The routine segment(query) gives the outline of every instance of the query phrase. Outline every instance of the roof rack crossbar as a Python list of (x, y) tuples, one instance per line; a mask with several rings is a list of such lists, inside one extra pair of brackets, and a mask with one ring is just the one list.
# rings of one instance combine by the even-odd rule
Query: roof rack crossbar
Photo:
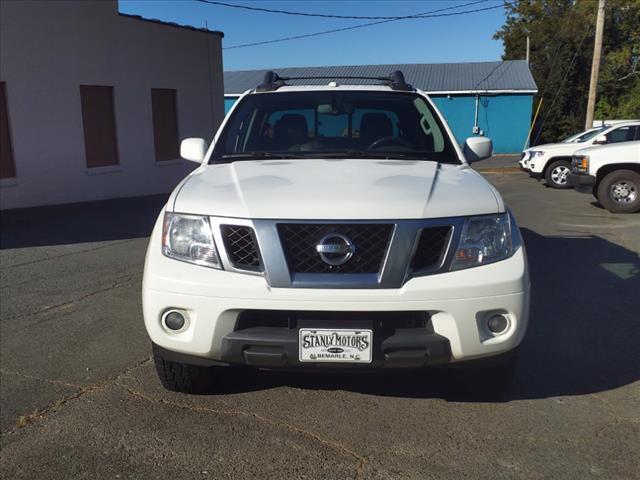
[(387, 77), (377, 76), (344, 76), (340, 75), (330, 76), (311, 76), (289, 77), (281, 77), (276, 73), (272, 71), (267, 71), (264, 76), (263, 82), (257, 86), (256, 91), (260, 92), (273, 91), (286, 84), (284, 82), (292, 80), (326, 80), (345, 79), (372, 80), (384, 82), (384, 84), (390, 86), (393, 90), (412, 91), (413, 87), (406, 83), (403, 73), (397, 70)]
[(307, 80), (318, 79), (322, 80), (345, 79), (372, 80), (381, 81), (389, 81), (389, 77), (360, 76), (346, 76), (338, 75), (336, 76), (312, 76), (290, 77), (280, 77), (280, 79), (285, 81), (292, 80)]

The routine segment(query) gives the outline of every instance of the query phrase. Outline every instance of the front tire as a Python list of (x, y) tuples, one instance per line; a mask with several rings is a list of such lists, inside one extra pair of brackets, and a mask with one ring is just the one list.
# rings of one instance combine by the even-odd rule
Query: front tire
[(640, 174), (631, 170), (616, 170), (606, 175), (602, 180), (598, 186), (597, 197), (600, 203), (608, 210), (613, 213), (632, 213), (640, 211)]
[(545, 172), (545, 179), (547, 184), (553, 188), (562, 189), (566, 189), (571, 187), (568, 181), (568, 175), (570, 172), (570, 163), (566, 160), (557, 160), (548, 166)]
[(159, 378), (164, 388), (172, 391), (184, 393), (197, 394), (209, 393), (214, 389), (216, 382), (217, 367), (206, 367), (179, 363), (167, 360), (162, 357), (160, 349), (154, 344), (152, 344), (154, 364)]

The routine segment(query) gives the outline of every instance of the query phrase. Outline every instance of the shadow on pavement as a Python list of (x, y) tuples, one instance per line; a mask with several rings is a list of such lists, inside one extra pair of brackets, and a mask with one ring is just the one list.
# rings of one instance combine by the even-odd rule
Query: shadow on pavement
[(158, 214), (168, 198), (168, 194), (158, 195), (43, 207), (20, 209), (4, 211), (0, 214), (0, 249), (19, 248), (39, 246), (64, 245), (78, 243), (106, 241), (146, 237), (150, 235)]
[(360, 374), (342, 374), (267, 372), (252, 373), (230, 371), (222, 377), (222, 393), (265, 389), (286, 385), (298, 388), (354, 391), (373, 395), (424, 398), (428, 397), (459, 401), (503, 401), (596, 393), (620, 387), (640, 380), (640, 313), (640, 264), (638, 254), (595, 236), (581, 237), (545, 237), (527, 229), (521, 229), (528, 252), (532, 283), (532, 309), (528, 332), (522, 345), (513, 384), (498, 397), (490, 397), (459, 388), (449, 371), (441, 370)]

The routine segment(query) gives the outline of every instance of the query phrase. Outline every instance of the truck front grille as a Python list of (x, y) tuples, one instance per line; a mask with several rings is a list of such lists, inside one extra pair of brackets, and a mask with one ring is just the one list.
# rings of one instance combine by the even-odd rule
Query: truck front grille
[(452, 231), (452, 226), (435, 226), (422, 229), (416, 250), (411, 263), (411, 271), (416, 272), (439, 268), (446, 254), (449, 239)]
[[(378, 273), (381, 269), (389, 245), (394, 224), (363, 224), (359, 223), (347, 224), (291, 223), (279, 223), (278, 230), (280, 238), (291, 273)], [(316, 247), (323, 238), (330, 234), (341, 234), (348, 238), (355, 247), (355, 251), (350, 259), (345, 263), (337, 266), (326, 263), (317, 252)]]
[(261, 270), (261, 265), (259, 252), (254, 230), (251, 227), (239, 225), (220, 225), (221, 231), (225, 249), (230, 261), (235, 268), (252, 271), (257, 271)]

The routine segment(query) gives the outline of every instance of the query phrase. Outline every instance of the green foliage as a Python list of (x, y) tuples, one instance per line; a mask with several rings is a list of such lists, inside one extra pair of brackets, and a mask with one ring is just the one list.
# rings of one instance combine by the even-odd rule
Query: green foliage
[[(530, 35), (530, 67), (539, 90), (535, 105), (544, 98), (533, 140), (537, 138), (537, 143), (551, 142), (582, 130), (584, 126), (594, 44), (595, 22), (598, 4), (597, 0), (522, 0), (517, 3), (506, 5), (506, 22), (493, 38), (502, 40), (505, 49), (504, 60), (525, 59), (526, 37)], [(640, 118), (640, 17), (640, 0), (607, 0), (600, 76), (597, 94), (596, 119)]]

